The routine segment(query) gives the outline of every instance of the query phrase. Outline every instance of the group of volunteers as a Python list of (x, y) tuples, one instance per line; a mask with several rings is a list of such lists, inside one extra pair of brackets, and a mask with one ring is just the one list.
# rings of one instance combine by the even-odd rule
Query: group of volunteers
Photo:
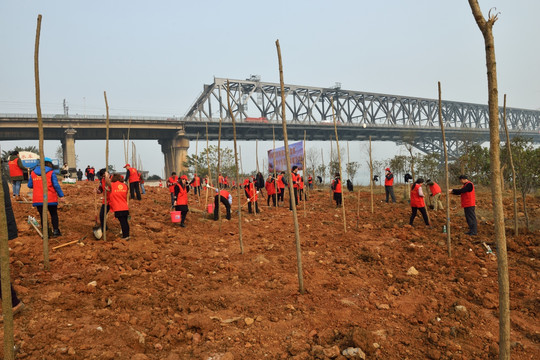
[[(111, 175), (102, 168), (97, 174), (100, 184), (96, 191), (104, 196), (100, 214), (101, 226), (102, 230), (105, 214), (109, 211), (113, 211), (121, 226), (123, 239), (129, 239), (129, 213), (128, 192), (131, 199), (141, 200), (144, 188), (141, 172), (127, 164), (123, 167), (127, 170), (124, 176), (117, 174)], [(195, 195), (200, 197), (202, 188), (206, 187), (215, 191), (213, 213), (215, 221), (219, 218), (219, 208), (222, 203), (226, 210), (226, 219), (231, 220), (232, 195), (229, 190), (237, 186), (234, 182), (229, 182), (228, 176), (218, 175), (218, 187), (213, 187), (207, 176), (203, 179), (195, 173), (190, 181), (187, 175), (177, 176), (176, 172), (172, 172), (166, 183), (170, 193), (171, 208), (181, 213), (180, 226), (185, 227), (186, 218), (189, 211), (188, 202), (188, 194), (191, 188)], [(281, 170), (279, 174), (269, 174), (266, 180), (260, 172), (255, 176), (246, 178), (239, 186), (243, 187), (249, 213), (260, 213), (259, 196), (265, 197), (262, 190), (266, 191), (267, 206), (277, 206), (284, 201), (285, 188), (289, 186), (285, 172)], [(53, 170), (52, 159), (45, 158), (45, 168), (48, 190), (48, 210), (51, 216), (52, 236), (61, 236), (57, 209), (59, 200), (64, 194)], [(466, 234), (477, 235), (477, 222), (475, 212), (475, 186), (464, 174), (458, 178), (464, 187), (457, 189), (449, 190), (449, 194), (460, 195), (469, 230)], [(426, 225), (430, 226), (425, 203), (425, 195), (422, 187), (425, 179), (419, 178), (412, 183), (410, 190), (410, 204), (412, 211), (408, 224), (412, 225), (419, 211)], [(27, 170), (23, 165), (16, 151), (9, 158), (10, 177), (13, 184), (13, 195), (16, 201), (21, 200), (20, 187)], [(32, 202), (42, 219), (43, 197), (41, 169), (38, 165), (31, 171), (28, 182), (28, 187), (34, 189)], [(297, 203), (306, 198), (304, 179), (298, 172), (298, 166), (293, 166), (291, 170), (293, 193), (289, 200), (289, 209), (292, 210), (292, 195)], [(440, 199), (442, 191), (437, 183), (429, 179), (426, 181), (435, 210), (444, 208)], [(389, 167), (385, 168), (385, 184), (386, 202), (396, 202), (393, 186), (394, 176)], [(343, 197), (342, 192), (342, 181), (338, 172), (336, 173), (330, 185), (333, 192), (333, 197), (337, 207), (341, 206)], [(89, 181), (94, 175), (92, 167), (88, 166), (85, 172)], [(313, 188), (313, 178), (310, 174), (307, 179), (309, 188)], [(105, 204), (105, 192), (107, 200)]]
[[(469, 180), (467, 175), (463, 174), (459, 176), (459, 180), (463, 186), (459, 189), (449, 189), (447, 193), (455, 195), (460, 195), (461, 199), (461, 206), (464, 210), (465, 216), (469, 229), (465, 234), (473, 236), (477, 235), (477, 221), (475, 213), (475, 188), (473, 183)], [(410, 191), (410, 204), (412, 212), (408, 223), (412, 226), (417, 213), (420, 212), (427, 227), (431, 227), (425, 204), (425, 195), (422, 186), (424, 183), (424, 178), (418, 178), (412, 183)], [(444, 208), (440, 197), (442, 193), (441, 187), (435, 182), (429, 179), (425, 182), (429, 189), (429, 193), (430, 198), (433, 203), (433, 210), (443, 209)], [(389, 167), (385, 171), (385, 185), (386, 201), (388, 204), (390, 196), (394, 203), (396, 203), (393, 188), (394, 177)]]

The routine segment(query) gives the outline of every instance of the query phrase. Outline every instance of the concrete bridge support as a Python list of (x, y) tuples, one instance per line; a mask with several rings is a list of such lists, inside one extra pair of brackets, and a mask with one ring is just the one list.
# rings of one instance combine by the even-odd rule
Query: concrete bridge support
[(185, 136), (185, 132), (181, 130), (176, 132), (174, 138), (170, 139), (160, 139), (159, 142), (161, 145), (162, 151), (164, 155), (165, 165), (165, 179), (167, 179), (173, 171), (179, 175), (186, 172), (188, 169), (184, 167), (184, 163), (187, 159), (187, 153), (189, 146), (189, 140)]
[[(75, 134), (78, 132), (74, 129), (70, 128), (64, 131), (64, 137), (62, 140), (63, 158), (63, 162), (68, 164), (69, 170), (73, 177), (77, 170), (76, 167), (75, 140)], [(61, 163), (60, 166), (64, 166)]]

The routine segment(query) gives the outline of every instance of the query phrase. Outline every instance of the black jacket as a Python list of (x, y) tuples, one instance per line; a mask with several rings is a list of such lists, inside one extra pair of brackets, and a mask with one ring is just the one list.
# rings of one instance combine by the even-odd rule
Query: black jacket
[(10, 193), (8, 184), (7, 180), (5, 176), (3, 176), (2, 181), (3, 185), (4, 197), (4, 201), (6, 214), (8, 233), (8, 240), (14, 239), (18, 237), (18, 231), (12, 206), (10, 197)]

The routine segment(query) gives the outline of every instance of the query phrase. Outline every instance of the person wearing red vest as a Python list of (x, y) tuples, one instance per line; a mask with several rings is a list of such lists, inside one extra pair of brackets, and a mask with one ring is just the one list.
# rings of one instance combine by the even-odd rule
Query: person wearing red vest
[[(291, 170), (291, 176), (293, 187), (293, 194), (295, 199), (295, 203), (297, 207), (298, 206), (299, 200), (298, 194), (300, 179), (300, 175), (298, 175), (298, 168), (297, 166), (293, 166)], [(290, 196), (289, 206), (290, 204), (289, 210), (293, 211), (292, 210), (292, 196)]]
[(175, 210), (181, 212), (181, 218), (180, 227), (185, 227), (185, 221), (188, 211), (189, 213), (188, 202), (188, 198), (189, 186), (187, 182), (189, 178), (185, 175), (182, 175), (177, 182), (174, 187), (174, 191), (175, 203), (174, 201)]
[(13, 195), (16, 201), (22, 201), (22, 198), (20, 196), (20, 190), (22, 182), (24, 179), (24, 173), (29, 170), (25, 167), (24, 167), (21, 160), (19, 156), (19, 151), (13, 151), (10, 157), (9, 162), (9, 170), (10, 176), (13, 186)]
[(301, 199), (305, 196), (304, 187), (304, 181), (303, 176), (298, 175), (299, 185), (298, 183), (299, 195), (299, 199)]
[(393, 174), (390, 170), (390, 168), (386, 168), (385, 171), (385, 183), (386, 203), (390, 202), (389, 201), (389, 197), (393, 198), (391, 199), (394, 204), (396, 201), (393, 188), (394, 178)]
[(463, 186), (461, 189), (453, 189), (449, 190), (449, 194), (460, 195), (461, 197), (461, 207), (464, 208), (464, 211), (467, 223), (469, 227), (469, 231), (464, 234), (473, 236), (477, 235), (477, 221), (475, 213), (475, 191), (474, 184), (470, 181), (468, 179), (466, 175), (460, 175), (459, 179)]
[(436, 183), (429, 179), (426, 182), (430, 190), (430, 197), (434, 203), (433, 206), (433, 210), (436, 211), (440, 208), (440, 209), (444, 209), (443, 203), (440, 199), (440, 197), (442, 193), (440, 186)]
[(331, 187), (333, 191), (333, 195), (334, 199), (336, 202), (336, 207), (339, 207), (342, 203), (342, 184), (339, 173), (335, 173), (335, 178), (332, 180)]
[[(105, 214), (110, 211), (110, 188), (106, 184), (106, 179), (109, 179), (110, 175), (104, 168), (98, 171), (98, 177), (101, 179), (99, 187), (96, 190), (97, 194), (103, 194), (102, 200), (102, 204), (99, 217), (100, 219), (100, 227), (103, 232)], [(105, 192), (106, 190), (107, 204), (105, 202)]]
[(313, 187), (313, 179), (312, 175), (309, 175), (308, 178), (308, 185), (309, 189), (312, 189)]
[[(47, 190), (48, 210), (51, 216), (51, 221), (53, 228), (52, 237), (62, 236), (59, 228), (59, 221), (57, 209), (58, 205), (58, 198), (65, 196), (61, 188), (55, 173), (54, 174), (52, 160), (46, 157), (44, 160), (45, 164), (45, 170), (46, 174), (45, 176), (47, 184)], [(44, 197), (41, 170), (40, 166), (36, 166), (29, 177), (28, 186), (29, 188), (33, 189), (33, 205), (38, 210), (42, 223), (43, 203)]]
[(224, 178), (220, 173), (218, 176), (218, 188), (224, 188)]
[(276, 193), (276, 182), (274, 178), (270, 175), (269, 175), (267, 179), (265, 184), (265, 188), (267, 192), (267, 205), (270, 206), (270, 198), (272, 198), (274, 208), (275, 206), (276, 208), (276, 202), (277, 198)]
[(285, 172), (283, 171), (278, 175), (277, 180), (277, 191), (278, 189), (277, 197), (278, 203), (279, 201), (284, 202), (284, 196), (285, 186), (287, 185), (287, 181), (285, 179)]
[(106, 183), (110, 190), (110, 200), (109, 202), (111, 211), (115, 212), (115, 217), (119, 220), (122, 231), (122, 239), (126, 240), (130, 239), (130, 229), (128, 220), (129, 214), (129, 208), (127, 199), (128, 193), (128, 187), (122, 180), (122, 176), (119, 174), (113, 174), (112, 178), (108, 179), (108, 174), (106, 174)]
[(136, 193), (136, 198), (137, 200), (141, 200), (141, 196), (139, 184), (140, 183), (140, 179), (138, 171), (136, 168), (130, 166), (130, 164), (127, 164), (123, 167), (127, 169), (126, 170), (125, 183), (129, 183), (130, 193), (130, 199), (135, 199), (135, 195)]
[(430, 226), (429, 220), (425, 206), (423, 190), (422, 189), (422, 185), (425, 181), (421, 178), (419, 178), (411, 185), (410, 198), (410, 205), (412, 209), (412, 212), (409, 223), (412, 226), (418, 211), (421, 213), (425, 223), (428, 226)]
[(196, 195), (198, 194), (200, 195), (201, 186), (201, 182), (200, 177), (196, 174), (194, 174), (194, 176), (192, 180), (189, 183), (190, 186), (193, 187), (195, 196)]
[(176, 172), (172, 172), (170, 177), (167, 180), (166, 184), (168, 187), (170, 193), (171, 199), (171, 207), (174, 206), (174, 187), (178, 180), (178, 176), (177, 176)]
[(246, 196), (247, 197), (248, 205), (248, 213), (253, 213), (253, 208), (252, 204), (254, 204), (254, 208), (256, 213), (260, 213), (258, 206), (258, 191), (256, 190), (255, 183), (251, 181), (247, 178), (244, 183)]
[(217, 194), (215, 195), (214, 206), (214, 220), (216, 221), (218, 220), (219, 212), (219, 203), (221, 202), (226, 208), (227, 213), (226, 217), (227, 221), (231, 219), (231, 214), (232, 196), (228, 191), (224, 190), (219, 190), (219, 193), (217, 189), (216, 190)]
[(145, 182), (143, 178), (143, 174), (142, 176), (141, 172), (138, 172), (139, 177), (140, 179), (139, 184), (140, 182), (139, 186), (140, 184), (141, 194), (144, 195), (146, 193), (144, 183)]

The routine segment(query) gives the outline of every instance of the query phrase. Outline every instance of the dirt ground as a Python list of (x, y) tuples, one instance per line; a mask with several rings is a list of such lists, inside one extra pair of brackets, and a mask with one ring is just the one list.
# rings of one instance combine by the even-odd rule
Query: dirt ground
[[(94, 240), (94, 184), (82, 181), (74, 185), (62, 184), (66, 196), (59, 205), (61, 238), (51, 239), (50, 247), (86, 237), (81, 243), (50, 251), (50, 271), (44, 271), (42, 240), (26, 221), (29, 214), (40, 218), (30, 203), (14, 203), (20, 238), (11, 241), (11, 274), (15, 288), (27, 308), (15, 317), (15, 341), (20, 348), (17, 359), (202, 359), (206, 360), (257, 359), (345, 359), (341, 352), (349, 348), (360, 348), (368, 359), (495, 359), (498, 352), (498, 298), (496, 255), (487, 253), (483, 241), (495, 251), (491, 214), (491, 194), (483, 190), (478, 195), (479, 237), (463, 235), (467, 228), (458, 197), (452, 197), (452, 258), (448, 258), (444, 225), (446, 212), (430, 213), (434, 228), (428, 229), (418, 217), (412, 229), (408, 224), (411, 209), (407, 203), (385, 204), (380, 186), (375, 196), (375, 212), (371, 215), (369, 191), (360, 191), (360, 212), (357, 218), (357, 193), (345, 193), (347, 232), (343, 228), (342, 210), (336, 208), (327, 189), (311, 192), (305, 209), (300, 203), (298, 215), (305, 293), (300, 295), (293, 219), (288, 207), (270, 208), (260, 199), (261, 215), (242, 213), (243, 255), (240, 251), (236, 194), (234, 190), (233, 221), (214, 222), (206, 213), (204, 196), (199, 203), (193, 193), (185, 229), (170, 221), (168, 189), (148, 186), (142, 201), (131, 201), (131, 240), (121, 240), (119, 222), (110, 214), (107, 242)], [(513, 211), (510, 191), (505, 193), (505, 205), (510, 275), (512, 359), (540, 359), (540, 198), (528, 198), (529, 214), (536, 231), (512, 236)], [(398, 200), (402, 200), (402, 190), (396, 190)]]

